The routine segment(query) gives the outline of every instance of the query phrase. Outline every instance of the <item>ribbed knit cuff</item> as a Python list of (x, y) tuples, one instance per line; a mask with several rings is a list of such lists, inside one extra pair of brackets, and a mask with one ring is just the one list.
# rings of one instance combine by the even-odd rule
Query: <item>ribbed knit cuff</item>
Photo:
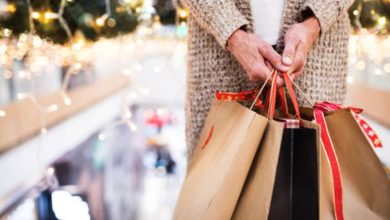
[(235, 6), (233, 7), (227, 7), (219, 8), (221, 7), (214, 8), (213, 12), (214, 14), (210, 23), (211, 27), (215, 30), (210, 30), (215, 33), (213, 34), (220, 45), (224, 48), (226, 48), (227, 42), (231, 35), (238, 29), (249, 24), (248, 20), (237, 10)]
[(305, 11), (309, 9), (314, 13), (315, 17), (319, 20), (321, 28), (321, 33), (324, 33), (328, 31), (328, 30), (337, 19), (338, 16), (340, 12), (340, 8), (338, 6), (337, 1), (332, 0), (328, 1), (309, 0), (305, 2), (301, 11)]

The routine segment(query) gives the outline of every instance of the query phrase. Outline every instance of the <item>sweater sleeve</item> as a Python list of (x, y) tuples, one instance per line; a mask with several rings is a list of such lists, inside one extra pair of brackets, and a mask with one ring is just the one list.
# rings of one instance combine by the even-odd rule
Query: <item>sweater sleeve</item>
[(234, 31), (244, 26), (248, 25), (248, 21), (238, 10), (236, 6), (232, 0), (188, 0), (187, 3), (190, 9), (191, 18), (196, 20), (198, 24), (202, 27), (209, 33), (213, 35), (221, 46), (225, 48), (228, 40)]
[(322, 1), (316, 0), (308, 0), (304, 3), (302, 11), (309, 9), (311, 10), (319, 21), (320, 22), (321, 30), (322, 33), (327, 32), (329, 29), (341, 14), (345, 12), (349, 7), (352, 4), (353, 0), (320, 0)]

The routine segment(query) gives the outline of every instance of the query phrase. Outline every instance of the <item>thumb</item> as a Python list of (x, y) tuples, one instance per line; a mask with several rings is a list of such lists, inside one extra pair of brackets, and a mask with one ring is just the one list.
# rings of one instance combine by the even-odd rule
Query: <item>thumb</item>
[(292, 64), (295, 56), (295, 52), (298, 44), (295, 40), (291, 39), (288, 38), (290, 37), (286, 37), (285, 44), (285, 46), (282, 57), (282, 62), (284, 65), (288, 65), (288, 66)]

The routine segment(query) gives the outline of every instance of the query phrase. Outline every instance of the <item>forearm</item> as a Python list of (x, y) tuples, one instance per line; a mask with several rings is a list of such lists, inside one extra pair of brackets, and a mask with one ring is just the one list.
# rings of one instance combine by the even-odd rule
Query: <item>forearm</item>
[(248, 21), (238, 10), (234, 3), (230, 0), (188, 0), (188, 5), (190, 9), (191, 18), (196, 20), (205, 30), (214, 36), (220, 45), (224, 48), (226, 48), (227, 42), (232, 33), (241, 27), (248, 25)]

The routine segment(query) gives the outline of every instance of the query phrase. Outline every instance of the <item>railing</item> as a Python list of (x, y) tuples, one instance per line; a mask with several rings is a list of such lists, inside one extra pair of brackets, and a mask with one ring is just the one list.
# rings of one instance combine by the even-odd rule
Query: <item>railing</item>
[[(43, 95), (36, 100), (40, 105), (45, 106), (56, 105), (57, 109), (56, 111), (49, 113), (44, 113), (45, 125), (49, 128), (82, 111), (92, 105), (127, 86), (130, 82), (128, 77), (121, 74), (110, 75), (103, 77), (94, 82), (74, 89), (68, 92), (68, 95), (71, 101), (71, 105), (65, 105), (62, 94), (58, 92)], [(6, 117), (0, 117), (0, 154), (15, 147), (27, 140), (37, 135), (41, 132), (41, 120), (42, 114), (31, 100), (27, 99), (23, 99), (14, 103), (1, 107), (7, 113)]]

